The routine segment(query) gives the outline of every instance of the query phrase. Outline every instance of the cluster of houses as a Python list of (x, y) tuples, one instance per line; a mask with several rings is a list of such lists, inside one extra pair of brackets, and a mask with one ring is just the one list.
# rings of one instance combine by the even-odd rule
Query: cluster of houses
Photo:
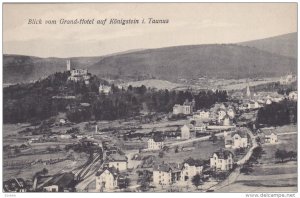
[(3, 191), (6, 192), (27, 192), (30, 187), (28, 186), (24, 180), (25, 179), (19, 178), (14, 178), (3, 182)]
[(296, 81), (297, 79), (297, 77), (295, 75), (289, 74), (285, 76), (280, 78), (279, 83), (282, 85), (288, 85)]

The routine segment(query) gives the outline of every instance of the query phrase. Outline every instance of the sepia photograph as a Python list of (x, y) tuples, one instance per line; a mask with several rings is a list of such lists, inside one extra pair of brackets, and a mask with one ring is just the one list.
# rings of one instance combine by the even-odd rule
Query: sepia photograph
[(281, 193), (282, 197), (294, 197), (298, 190), (298, 141), (297, 108), (298, 6), (297, 2), (285, 3), (140, 3), (2, 3), (2, 116), (2, 193), (38, 193), (157, 193), (201, 193), (205, 194), (242, 193)]

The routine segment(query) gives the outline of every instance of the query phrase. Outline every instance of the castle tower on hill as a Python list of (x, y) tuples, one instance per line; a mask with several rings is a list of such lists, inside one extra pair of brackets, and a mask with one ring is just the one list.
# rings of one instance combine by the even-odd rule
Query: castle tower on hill
[(67, 61), (67, 71), (70, 71), (71, 69), (71, 63), (69, 58)]

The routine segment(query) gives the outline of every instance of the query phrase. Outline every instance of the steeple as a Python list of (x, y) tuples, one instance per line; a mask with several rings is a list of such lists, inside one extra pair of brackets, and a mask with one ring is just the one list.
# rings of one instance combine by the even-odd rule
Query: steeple
[(249, 88), (249, 83), (247, 84), (246, 95), (247, 97), (251, 97), (250, 86)]

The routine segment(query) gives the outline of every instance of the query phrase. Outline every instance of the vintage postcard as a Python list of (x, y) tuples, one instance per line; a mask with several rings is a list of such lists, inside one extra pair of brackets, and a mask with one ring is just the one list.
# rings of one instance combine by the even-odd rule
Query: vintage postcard
[(297, 138), (297, 3), (3, 3), (3, 97), (2, 156), (3, 192), (9, 193), (24, 192), (137, 192), (156, 192), (175, 193), (179, 192), (216, 193), (284, 193), (285, 197), (294, 197), (298, 190)]

